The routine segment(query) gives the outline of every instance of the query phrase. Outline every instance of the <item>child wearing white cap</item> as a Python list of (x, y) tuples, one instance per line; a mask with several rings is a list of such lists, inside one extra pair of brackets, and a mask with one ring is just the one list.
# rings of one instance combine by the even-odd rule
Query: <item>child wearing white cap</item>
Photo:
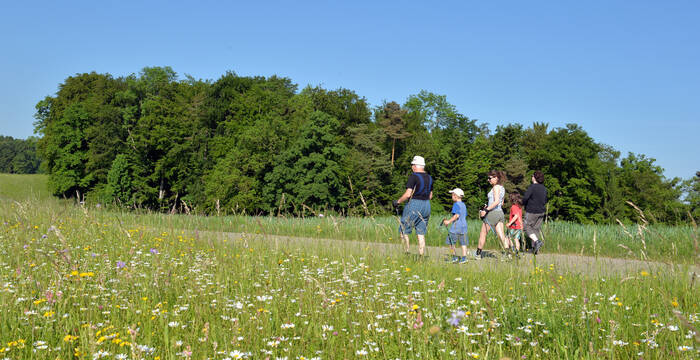
[[(448, 233), (446, 240), (446, 244), (450, 246), (451, 253), (453, 254), (452, 261), (454, 263), (467, 263), (467, 247), (468, 243), (467, 230), (467, 224), (466, 220), (467, 214), (467, 210), (465, 205), (462, 201), (464, 194), (463, 190), (459, 188), (454, 189), (449, 191), (452, 195), (453, 204), (452, 211), (453, 216), (449, 219), (445, 219), (442, 223), (446, 226), (452, 225)], [(459, 242), (462, 250), (462, 256), (457, 258), (455, 251), (455, 246), (457, 242)]]

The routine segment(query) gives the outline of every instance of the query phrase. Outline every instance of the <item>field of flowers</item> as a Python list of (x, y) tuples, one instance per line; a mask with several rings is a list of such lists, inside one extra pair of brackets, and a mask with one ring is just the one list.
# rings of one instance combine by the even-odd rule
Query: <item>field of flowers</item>
[[(695, 275), (685, 266), (671, 266), (658, 270), (649, 269), (627, 274), (576, 274), (549, 264), (538, 264), (529, 257), (519, 262), (473, 261), (465, 265), (446, 264), (433, 257), (424, 262), (400, 253), (381, 250), (371, 243), (333, 242), (331, 247), (320, 241), (301, 243), (277, 241), (271, 236), (222, 237), (190, 227), (144, 225), (138, 217), (55, 201), (2, 199), (0, 208), (0, 359), (237, 359), (241, 358), (322, 359), (376, 358), (390, 359), (491, 358), (599, 358), (688, 359), (700, 357), (700, 293)], [(229, 222), (227, 231), (246, 232)], [(260, 222), (256, 232), (265, 233), (265, 225)]]

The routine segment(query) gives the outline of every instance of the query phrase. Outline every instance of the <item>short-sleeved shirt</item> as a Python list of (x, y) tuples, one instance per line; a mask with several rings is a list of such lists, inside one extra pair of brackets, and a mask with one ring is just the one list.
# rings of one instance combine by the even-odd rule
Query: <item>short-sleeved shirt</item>
[(513, 220), (513, 219), (517, 214), (520, 218), (509, 226), (510, 229), (522, 229), (523, 220), (522, 213), (522, 209), (521, 207), (516, 205), (512, 205), (510, 209), (510, 213), (509, 222)]
[(424, 172), (420, 173), (414, 172), (409, 177), (406, 187), (408, 189), (412, 189), (413, 193), (412, 198), (419, 200), (430, 200), (430, 194), (433, 189), (433, 182), (432, 177), (428, 174)]
[(459, 216), (457, 220), (453, 223), (449, 231), (449, 232), (453, 233), (462, 234), (467, 233), (467, 224), (466, 220), (467, 216), (467, 210), (465, 205), (462, 201), (454, 202), (452, 209), (452, 214), (458, 214)]

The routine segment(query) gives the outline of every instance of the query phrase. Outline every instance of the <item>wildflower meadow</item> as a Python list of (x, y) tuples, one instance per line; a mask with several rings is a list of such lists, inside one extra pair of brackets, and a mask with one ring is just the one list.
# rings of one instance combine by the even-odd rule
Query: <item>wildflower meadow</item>
[[(622, 272), (609, 269), (586, 271), (530, 255), (507, 261), (485, 259), (461, 265), (442, 262), (443, 248), (430, 248), (427, 260), (406, 255), (382, 233), (383, 242), (333, 236), (333, 222), (354, 221), (338, 219), (317, 226), (317, 235), (302, 233), (296, 239), (279, 235), (283, 226), (268, 217), (263, 219), (140, 215), (109, 210), (87, 203), (82, 204), (0, 190), (0, 359), (484, 359), (577, 359), (584, 358), (695, 359), (700, 357), (700, 319), (697, 253), (685, 254), (697, 245), (697, 228), (684, 228), (683, 238), (671, 238), (683, 252), (681, 262), (657, 261), (654, 231), (639, 227), (646, 245), (641, 245), (638, 265)], [(618, 228), (622, 239), (632, 229)], [(608, 241), (596, 231), (596, 243)], [(571, 250), (572, 258), (586, 256)], [(346, 227), (337, 234), (352, 233)]]

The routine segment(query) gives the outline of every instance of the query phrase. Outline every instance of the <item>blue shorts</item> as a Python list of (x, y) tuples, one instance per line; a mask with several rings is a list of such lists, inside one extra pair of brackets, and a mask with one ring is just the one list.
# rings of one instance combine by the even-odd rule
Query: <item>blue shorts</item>
[(445, 241), (446, 245), (455, 245), (458, 241), (461, 246), (466, 246), (469, 244), (468, 237), (466, 233), (455, 233), (449, 232), (447, 236)]
[(425, 235), (427, 231), (427, 225), (430, 215), (430, 200), (421, 200), (411, 199), (404, 208), (399, 229), (399, 234), (410, 234), (415, 227), (416, 235)]

